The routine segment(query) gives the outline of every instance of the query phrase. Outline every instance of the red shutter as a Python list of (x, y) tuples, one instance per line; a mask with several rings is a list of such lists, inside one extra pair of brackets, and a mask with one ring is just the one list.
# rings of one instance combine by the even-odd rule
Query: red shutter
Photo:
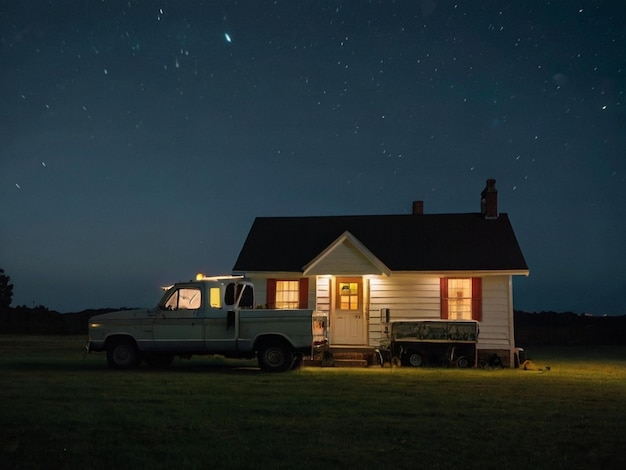
[(472, 278), (472, 319), (478, 321), (482, 321), (482, 278)]
[(448, 278), (440, 278), (440, 301), (441, 319), (448, 319)]
[(266, 302), (267, 308), (272, 309), (276, 309), (276, 279), (267, 279)]
[(308, 278), (301, 278), (299, 281), (299, 309), (308, 309)]

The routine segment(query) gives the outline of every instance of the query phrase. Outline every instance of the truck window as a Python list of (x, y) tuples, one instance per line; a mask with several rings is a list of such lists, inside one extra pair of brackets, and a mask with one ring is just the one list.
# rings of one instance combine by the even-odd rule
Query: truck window
[(254, 299), (254, 295), (252, 287), (248, 285), (238, 285), (238, 294), (240, 295), (239, 308), (253, 308)]
[(210, 294), (210, 304), (211, 308), (218, 308), (218, 309), (222, 307), (221, 300), (221, 289), (218, 287), (212, 287), (211, 286), (209, 296)]
[(200, 289), (194, 288), (179, 288), (169, 298), (164, 305), (167, 310), (192, 310), (199, 309), (201, 305), (201, 294)]
[(234, 305), (235, 301), (235, 285), (234, 283), (230, 283), (226, 286), (225, 293), (225, 297), (224, 302), (227, 306), (231, 306)]

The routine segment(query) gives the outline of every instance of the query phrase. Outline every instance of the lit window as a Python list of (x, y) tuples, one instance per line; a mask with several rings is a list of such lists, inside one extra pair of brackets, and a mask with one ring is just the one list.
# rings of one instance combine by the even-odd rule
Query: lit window
[(275, 309), (295, 309), (299, 308), (299, 280), (276, 280), (276, 292)]
[(359, 282), (339, 282), (339, 310), (359, 310)]
[(211, 288), (210, 289), (210, 306), (213, 308), (221, 308), (221, 289), (218, 287), (213, 287)]
[(470, 278), (452, 278), (448, 280), (448, 296), (447, 300), (448, 310), (448, 318), (453, 320), (472, 319), (472, 287)]

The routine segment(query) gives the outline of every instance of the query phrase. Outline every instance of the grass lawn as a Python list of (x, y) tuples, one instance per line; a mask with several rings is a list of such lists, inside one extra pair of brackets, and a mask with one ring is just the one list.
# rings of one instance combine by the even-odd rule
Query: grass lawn
[(623, 449), (626, 432), (626, 348), (565, 349), (549, 348), (529, 352), (538, 370), (472, 370), (424, 368), (360, 369), (306, 368), (282, 374), (261, 373), (253, 363), (244, 364), (199, 357), (177, 363), (165, 372), (142, 367), (133, 371), (108, 371), (103, 353), (84, 354), (85, 337), (25, 336), (0, 336), (0, 468), (151, 468), (198, 468), (347, 469), (472, 468), (491, 469), (626, 468), (626, 453)]

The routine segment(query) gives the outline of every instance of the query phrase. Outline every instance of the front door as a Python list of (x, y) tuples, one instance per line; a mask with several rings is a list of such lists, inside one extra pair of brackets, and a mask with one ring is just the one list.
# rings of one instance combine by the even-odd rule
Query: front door
[(363, 301), (363, 283), (362, 278), (358, 277), (343, 278), (337, 277), (335, 284), (334, 308), (331, 326), (331, 344), (338, 345), (360, 345), (365, 344), (366, 340), (365, 328), (366, 324), (365, 319)]

